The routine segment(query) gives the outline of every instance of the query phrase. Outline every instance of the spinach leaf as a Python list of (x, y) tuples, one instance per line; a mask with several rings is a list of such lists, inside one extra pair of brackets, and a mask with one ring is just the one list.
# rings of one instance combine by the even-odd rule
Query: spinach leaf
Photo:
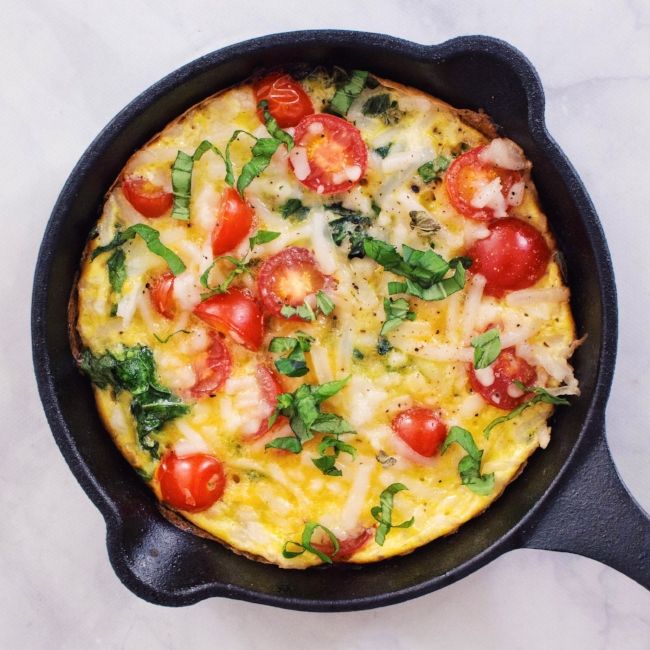
[(488, 438), (493, 428), (502, 423), (510, 420), (518, 416), (525, 410), (539, 403), (545, 403), (553, 405), (570, 405), (569, 401), (565, 397), (551, 395), (546, 389), (539, 387), (535, 387), (529, 388), (519, 381), (514, 381), (515, 385), (522, 391), (535, 394), (532, 398), (524, 402), (509, 413), (493, 420), (484, 428), (483, 435)]
[(113, 291), (118, 295), (121, 291), (126, 278), (125, 255), (124, 250), (120, 247), (115, 249), (113, 253), (107, 261), (107, 265), (109, 281)]
[[(338, 540), (332, 531), (317, 522), (306, 522), (300, 542), (287, 541), (284, 545), (282, 553), (285, 558), (290, 559), (301, 555), (305, 552), (311, 553), (327, 564), (332, 564), (332, 558), (312, 545), (311, 540), (316, 529), (320, 528), (328, 537), (332, 545), (332, 557), (338, 553), (340, 546)], [(297, 551), (289, 549), (289, 545), (300, 550)]]
[(474, 349), (474, 369), (482, 369), (487, 367), (495, 361), (501, 350), (501, 344), (499, 331), (496, 327), (491, 329), (472, 339), (471, 344)]
[(380, 496), (380, 504), (371, 509), (371, 514), (375, 520), (380, 523), (375, 532), (375, 540), (378, 545), (383, 546), (387, 534), (393, 528), (408, 528), (412, 526), (414, 522), (414, 517), (399, 524), (392, 524), (392, 515), (394, 495), (401, 491), (408, 489), (403, 483), (393, 483), (383, 490)]
[(325, 205), (325, 209), (341, 216), (329, 222), (333, 241), (337, 246), (341, 246), (344, 242), (346, 238), (348, 238), (350, 249), (348, 255), (348, 259), (357, 258), (361, 258), (365, 256), (363, 248), (364, 241), (367, 237), (367, 230), (374, 220), (371, 217), (365, 216), (358, 212), (343, 207), (340, 203)]
[(458, 468), (462, 484), (467, 486), (471, 491), (483, 496), (489, 495), (493, 491), (494, 485), (494, 473), (487, 475), (482, 475), (480, 471), (481, 460), (483, 455), (483, 451), (478, 449), (470, 432), (458, 426), (452, 426), (441, 448), (441, 454), (445, 453), (449, 446), (455, 442), (461, 446), (468, 454), (459, 461)]
[(417, 171), (421, 178), (425, 183), (429, 183), (435, 180), (439, 180), (441, 177), (441, 173), (447, 169), (451, 162), (452, 161), (444, 156), (440, 155), (433, 160), (425, 163), (419, 167)]
[(345, 117), (353, 102), (364, 89), (368, 76), (368, 71), (353, 70), (350, 76), (344, 84), (337, 89), (328, 107), (327, 111), (341, 117)]
[(386, 126), (391, 126), (397, 124), (405, 113), (399, 107), (397, 100), (392, 100), (389, 93), (375, 94), (367, 99), (362, 108), (362, 113), (367, 116), (380, 117)]

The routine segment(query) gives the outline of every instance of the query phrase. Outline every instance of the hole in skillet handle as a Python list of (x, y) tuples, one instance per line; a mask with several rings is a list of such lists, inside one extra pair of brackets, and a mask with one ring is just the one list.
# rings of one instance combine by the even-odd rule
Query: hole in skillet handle
[[(328, 611), (375, 607), (405, 600), (435, 590), (468, 574), (514, 546), (514, 534), (524, 518), (544, 496), (554, 478), (564, 470), (592, 403), (604, 403), (611, 376), (602, 377), (602, 368), (613, 364), (613, 351), (601, 353), (605, 315), (615, 324), (615, 297), (602, 292), (609, 265), (605, 243), (595, 215), (576, 174), (543, 129), (543, 101), (536, 73), (520, 53), (500, 41), (483, 37), (464, 37), (436, 46), (424, 46), (381, 35), (336, 31), (277, 34), (225, 48), (187, 65), (146, 91), (122, 112), (93, 143), (74, 172), (54, 210), (39, 257), (33, 307), (34, 358), (43, 402), (56, 438), (73, 472), (107, 518), (109, 555), (117, 574), (129, 588), (145, 599), (164, 605), (182, 605), (219, 595), (297, 609)], [(245, 78), (256, 69), (298, 60), (369, 69), (379, 75), (418, 87), (459, 107), (484, 108), (512, 139), (519, 140), (541, 173), (535, 179), (555, 227), (562, 216), (562, 230), (556, 230), (562, 250), (567, 251), (579, 334), (589, 331), (589, 344), (578, 352), (577, 373), (586, 390), (573, 407), (555, 416), (556, 434), (548, 450), (534, 456), (523, 474), (485, 514), (463, 526), (456, 535), (434, 541), (410, 555), (361, 568), (345, 566), (309, 571), (289, 571), (250, 561), (214, 543), (177, 529), (160, 515), (154, 500), (116, 451), (98, 419), (90, 388), (72, 366), (65, 326), (65, 309), (85, 236), (94, 222), (93, 212), (130, 153), (189, 106), (217, 90)]]

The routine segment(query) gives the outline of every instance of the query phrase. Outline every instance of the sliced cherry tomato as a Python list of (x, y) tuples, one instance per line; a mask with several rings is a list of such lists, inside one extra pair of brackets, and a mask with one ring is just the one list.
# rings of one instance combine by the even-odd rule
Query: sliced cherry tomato
[(511, 411), (531, 396), (520, 390), (513, 382), (518, 381), (528, 387), (534, 384), (537, 378), (535, 368), (516, 355), (513, 346), (502, 350), (497, 358), (489, 367), (494, 380), (487, 386), (480, 382), (473, 365), (469, 365), (469, 378), (472, 389), (483, 397), (485, 401), (499, 408)]
[(142, 177), (136, 176), (126, 176), (122, 182), (122, 191), (129, 202), (139, 213), (148, 218), (156, 218), (161, 216), (171, 209), (173, 202), (173, 194), (164, 190), (163, 188)]
[(466, 254), (472, 261), (471, 272), (483, 275), (486, 279), (485, 294), (500, 297), (507, 291), (523, 289), (532, 286), (544, 275), (551, 256), (551, 252), (542, 234), (530, 224), (512, 216), (494, 221), (487, 226), (490, 232), (488, 237), (476, 241)]
[(344, 561), (348, 559), (355, 553), (364, 546), (374, 533), (374, 528), (362, 528), (360, 531), (347, 536), (345, 539), (338, 539), (339, 544), (339, 548), (338, 552), (334, 553), (334, 545), (328, 536), (324, 535), (322, 541), (312, 542), (312, 546), (335, 561)]
[(263, 335), (263, 320), (261, 308), (257, 302), (248, 292), (232, 287), (228, 292), (213, 296), (200, 303), (194, 310), (194, 314), (212, 327), (227, 334), (237, 342), (252, 350), (256, 350), (261, 346)]
[(232, 188), (227, 188), (222, 195), (218, 216), (218, 221), (212, 233), (212, 249), (215, 256), (221, 255), (230, 251), (238, 245), (244, 239), (251, 229), (254, 213), (252, 207)]
[(225, 476), (222, 463), (215, 457), (207, 454), (199, 453), (179, 457), (173, 452), (168, 452), (163, 456), (157, 471), (163, 501), (175, 508), (191, 512), (197, 512), (207, 509), (223, 496), (225, 485)]
[(450, 199), (455, 209), (465, 216), (477, 220), (490, 220), (496, 216), (494, 210), (488, 206), (481, 208), (474, 207), (471, 203), (479, 188), (497, 179), (501, 179), (501, 192), (505, 201), (513, 185), (522, 180), (521, 174), (516, 171), (504, 169), (481, 161), (478, 155), (486, 146), (479, 146), (457, 157), (450, 166), (445, 175), (445, 185)]
[[(277, 404), (277, 396), (285, 392), (279, 379), (275, 373), (269, 368), (263, 365), (258, 365), (256, 373), (257, 380), (260, 390), (262, 399), (269, 409), (269, 416), (263, 419), (258, 430), (252, 437), (256, 438), (267, 433), (270, 429), (268, 424), (270, 415), (274, 411)], [(283, 416), (279, 416), (274, 424), (273, 429), (283, 424), (287, 419)]]
[[(303, 88), (301, 84), (285, 73), (278, 72), (270, 74), (255, 84), (254, 89), (257, 103), (263, 100), (268, 101), (268, 110), (277, 122), (279, 127), (284, 128), (296, 126), (305, 116), (315, 113), (311, 100)], [(258, 109), (259, 120), (264, 123), (264, 116), (262, 111)]]
[[(305, 299), (315, 295), (326, 284), (326, 278), (317, 267), (314, 256), (309, 250), (299, 247), (290, 247), (268, 259), (260, 266), (258, 277), (258, 284), (260, 296), (264, 307), (267, 312), (277, 316), (281, 315), (281, 308), (286, 305), (296, 307), (304, 303)], [(292, 316), (291, 320), (303, 320), (298, 316)]]
[(296, 128), (294, 139), (296, 145), (289, 154), (289, 159), (296, 176), (305, 186), (321, 194), (327, 194), (345, 191), (354, 186), (365, 174), (367, 162), (367, 149), (360, 132), (353, 124), (337, 116), (320, 113), (305, 117)]
[(157, 311), (167, 319), (173, 319), (175, 314), (175, 309), (173, 291), (175, 277), (171, 272), (167, 272), (151, 281), (149, 288), (149, 293), (152, 304)]
[(232, 368), (232, 357), (227, 347), (218, 334), (211, 335), (211, 343), (206, 358), (195, 365), (195, 371), (197, 375), (197, 381), (191, 389), (192, 396), (199, 398), (208, 395), (214, 395), (230, 376)]
[(439, 413), (429, 408), (423, 407), (412, 407), (401, 412), (392, 420), (391, 425), (396, 434), (417, 453), (426, 457), (431, 457), (437, 454), (441, 445), (447, 434), (447, 426), (441, 421)]

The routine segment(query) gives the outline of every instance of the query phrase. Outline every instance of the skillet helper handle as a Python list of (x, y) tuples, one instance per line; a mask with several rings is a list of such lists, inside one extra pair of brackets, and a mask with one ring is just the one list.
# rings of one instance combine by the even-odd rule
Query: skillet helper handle
[(650, 590), (650, 518), (630, 494), (618, 474), (605, 439), (604, 431), (600, 431), (582, 453), (554, 490), (536, 518), (523, 529), (521, 542), (523, 547), (575, 553), (601, 562), (623, 573)]

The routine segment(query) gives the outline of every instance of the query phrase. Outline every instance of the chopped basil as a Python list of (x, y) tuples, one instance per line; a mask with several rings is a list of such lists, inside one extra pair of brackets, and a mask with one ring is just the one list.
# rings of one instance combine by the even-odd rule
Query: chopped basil
[[(191, 156), (182, 151), (178, 151), (177, 156), (172, 166), (171, 176), (174, 199), (172, 214), (173, 218), (181, 220), (189, 220), (190, 215), (189, 210), (191, 191), (191, 182), (194, 163), (201, 159), (204, 153), (211, 150), (225, 162), (227, 171), (227, 177), (232, 175), (232, 170), (229, 159), (226, 159), (219, 149), (207, 140), (203, 140)], [(229, 185), (234, 184), (231, 179)]]
[(377, 148), (374, 150), (383, 160), (387, 157), (389, 153), (393, 143), (387, 143), (389, 144)]
[(471, 344), (474, 349), (474, 369), (480, 369), (487, 368), (496, 360), (501, 350), (501, 344), (499, 331), (496, 327), (491, 329), (471, 340)]
[(255, 245), (267, 243), (274, 240), (281, 235), (279, 232), (259, 230), (253, 237), (249, 238), (249, 243), (250, 249), (253, 249)]
[(265, 121), (265, 125), (270, 135), (277, 140), (283, 143), (287, 146), (287, 150), (290, 152), (294, 145), (293, 137), (288, 133), (279, 127), (276, 120), (270, 113), (268, 109), (268, 100), (263, 100), (259, 102), (259, 107), (263, 113)]
[(328, 107), (328, 112), (345, 117), (353, 102), (364, 89), (368, 75), (368, 71), (353, 70), (345, 83), (337, 89)]
[(520, 405), (509, 413), (493, 420), (483, 429), (483, 435), (488, 438), (493, 428), (500, 424), (516, 417), (528, 408), (540, 403), (545, 403), (553, 405), (569, 405), (570, 403), (566, 398), (552, 395), (545, 389), (541, 387), (535, 387), (529, 388), (519, 381), (513, 383), (521, 390), (528, 393), (534, 393), (534, 396)]
[[(306, 321), (314, 321), (316, 318), (316, 313), (306, 299), (302, 304), (296, 307), (289, 305), (284, 305), (279, 312), (286, 318), (290, 318), (296, 315)], [(324, 292), (318, 291), (316, 295), (316, 310), (327, 316), (333, 311), (334, 305), (330, 298)]]
[[(290, 559), (301, 555), (306, 551), (315, 555), (322, 561), (329, 564), (333, 562), (332, 558), (312, 545), (311, 541), (315, 531), (318, 527), (327, 535), (332, 544), (332, 557), (338, 553), (340, 546), (338, 540), (332, 531), (317, 522), (306, 522), (300, 542), (287, 541), (284, 545), (282, 553), (285, 558)], [(289, 545), (301, 550), (295, 551), (289, 550)]]
[[(117, 249), (124, 245), (128, 241), (132, 239), (137, 235), (141, 237), (150, 251), (163, 259), (169, 267), (172, 273), (176, 276), (183, 272), (186, 267), (180, 258), (172, 251), (161, 243), (159, 232), (150, 226), (143, 224), (136, 224), (123, 231), (117, 230), (112, 241), (103, 246), (100, 246), (93, 250), (90, 259), (93, 260), (102, 253)], [(109, 279), (111, 273), (115, 274), (116, 270), (111, 271), (109, 266)], [(122, 271), (118, 268), (117, 272), (118, 276)], [(113, 280), (111, 284), (113, 287)]]
[[(406, 293), (428, 301), (441, 300), (463, 288), (465, 283), (465, 269), (471, 265), (471, 260), (463, 257), (454, 258), (448, 262), (432, 250), (416, 250), (406, 245), (402, 245), (403, 257), (398, 253), (395, 247), (383, 241), (368, 237), (363, 242), (365, 254), (373, 259), (387, 270), (406, 278), (406, 282), (388, 282), (389, 294)], [(455, 269), (452, 277), (444, 278), (451, 269)]]
[(302, 384), (294, 393), (284, 393), (278, 396), (276, 410), (269, 419), (269, 428), (273, 425), (279, 415), (287, 417), (294, 436), (276, 438), (266, 445), (266, 448), (275, 448), (282, 449), (299, 454), (304, 443), (312, 439), (316, 433), (330, 434), (336, 438), (345, 433), (350, 433), (354, 431), (344, 419), (333, 413), (321, 413), (320, 404), (337, 393), (345, 386), (350, 377), (342, 380), (334, 381), (319, 385)]
[(276, 353), (288, 353), (287, 356), (276, 360), (275, 365), (276, 369), (282, 374), (292, 377), (298, 377), (303, 376), (309, 372), (305, 359), (304, 353), (310, 350), (311, 344), (314, 340), (312, 337), (302, 332), (296, 332), (296, 337), (276, 337), (272, 339), (269, 345), (269, 351)]
[(334, 304), (327, 294), (322, 291), (318, 291), (316, 297), (317, 308), (327, 317), (334, 309)]
[(258, 138), (251, 150), (252, 157), (243, 167), (237, 180), (236, 187), (239, 194), (243, 194), (244, 189), (258, 176), (267, 168), (271, 161), (272, 157), (282, 142), (274, 138)]
[(115, 249), (113, 253), (110, 257), (107, 262), (108, 275), (110, 284), (113, 290), (116, 294), (120, 293), (126, 278), (125, 255), (124, 250), (120, 247)]
[(373, 219), (358, 212), (343, 207), (340, 203), (326, 205), (324, 208), (341, 216), (329, 222), (333, 241), (337, 246), (341, 246), (347, 237), (349, 241), (350, 249), (348, 255), (348, 259), (357, 258), (361, 258), (365, 256), (363, 245), (366, 235), (368, 227), (372, 224)]
[(154, 337), (162, 344), (166, 344), (169, 340), (177, 334), (182, 333), (188, 334), (192, 333), (189, 330), (181, 329), (170, 334), (166, 337), (164, 339), (159, 337), (158, 335), (154, 333)]
[[(216, 258), (200, 277), (200, 284), (209, 290), (201, 294), (201, 300), (203, 301), (217, 294), (221, 294), (227, 292), (234, 280), (241, 275), (250, 272), (250, 268), (253, 261), (247, 261), (246, 258), (240, 260), (232, 256), (224, 255)], [(209, 275), (216, 262), (223, 259), (234, 265), (234, 267), (223, 282), (214, 287), (209, 287)]]
[(82, 370), (98, 388), (112, 388), (116, 395), (123, 390), (128, 391), (132, 396), (130, 409), (136, 423), (139, 444), (155, 458), (159, 458), (159, 442), (152, 438), (152, 434), (159, 432), (166, 422), (185, 414), (190, 410), (185, 404), (168, 389), (158, 383), (152, 350), (145, 346), (137, 345), (133, 347), (124, 347), (95, 357), (88, 349), (83, 351), (80, 366)]
[(373, 199), (371, 202), (371, 208), (376, 217), (381, 213), (381, 206), (377, 204)]
[(425, 183), (429, 183), (435, 180), (439, 180), (441, 172), (445, 171), (448, 167), (451, 161), (447, 157), (440, 155), (433, 160), (425, 163), (419, 167), (417, 171), (419, 175)]
[(412, 526), (414, 522), (414, 517), (399, 524), (392, 524), (392, 515), (394, 495), (403, 490), (409, 490), (406, 486), (401, 483), (393, 483), (383, 490), (380, 496), (380, 505), (376, 506), (371, 509), (371, 514), (375, 520), (380, 523), (375, 532), (375, 540), (378, 545), (383, 546), (387, 534), (393, 528), (408, 528)]
[(376, 348), (379, 355), (382, 356), (386, 354), (394, 348), (392, 346), (386, 337), (380, 336), (378, 340)]
[(384, 298), (384, 307), (386, 318), (380, 331), (380, 335), (384, 336), (398, 327), (405, 320), (413, 321), (416, 316), (415, 312), (409, 310), (409, 303), (405, 298), (394, 299)]
[(392, 100), (388, 93), (373, 95), (367, 99), (362, 108), (362, 113), (367, 116), (380, 117), (386, 126), (391, 126), (397, 124), (405, 113), (399, 107), (397, 100)]
[[(349, 454), (352, 458), (356, 458), (356, 448), (342, 441), (338, 436), (342, 433), (349, 433), (353, 431), (345, 431), (341, 430), (334, 436), (325, 436), (318, 446), (318, 452), (321, 457), (312, 458), (313, 464), (324, 474), (330, 476), (342, 476), (342, 470), (336, 467), (336, 460), (341, 452)], [(329, 449), (333, 450), (331, 454), (326, 453)]]
[(441, 229), (441, 225), (433, 219), (423, 210), (415, 210), (409, 212), (410, 220), (410, 227), (415, 230), (418, 234), (426, 236), (432, 235)]
[(471, 491), (483, 496), (489, 495), (493, 491), (494, 485), (494, 473), (487, 475), (482, 475), (480, 471), (481, 460), (483, 455), (483, 451), (478, 449), (471, 433), (465, 429), (457, 426), (452, 426), (441, 448), (441, 454), (445, 453), (449, 446), (455, 442), (461, 446), (468, 454), (459, 461), (458, 468), (462, 484), (467, 486)]
[(291, 218), (295, 219), (297, 221), (301, 221), (305, 219), (310, 210), (310, 208), (303, 205), (300, 199), (296, 198), (290, 198), (279, 208), (281, 216), (286, 219)]

